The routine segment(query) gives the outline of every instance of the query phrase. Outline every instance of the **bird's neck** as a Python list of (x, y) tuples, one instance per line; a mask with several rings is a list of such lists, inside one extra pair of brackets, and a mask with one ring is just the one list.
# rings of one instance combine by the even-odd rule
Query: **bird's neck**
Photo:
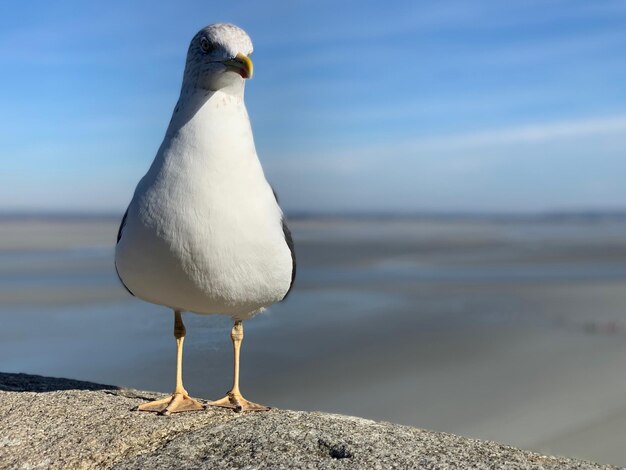
[(164, 142), (171, 142), (172, 148), (161, 148), (162, 157), (193, 154), (201, 158), (213, 159), (218, 158), (256, 155), (254, 143), (248, 115), (244, 102), (242, 88), (241, 93), (231, 93), (220, 90), (213, 92), (205, 90), (191, 89), (187, 90), (183, 89), (169, 125)]
[(190, 122), (195, 120), (211, 118), (210, 114), (222, 109), (229, 114), (233, 111), (243, 111), (247, 120), (247, 113), (244, 102), (244, 91), (243, 86), (238, 88), (213, 91), (190, 86), (183, 86), (177, 103), (172, 116), (167, 132), (168, 134), (178, 132)]

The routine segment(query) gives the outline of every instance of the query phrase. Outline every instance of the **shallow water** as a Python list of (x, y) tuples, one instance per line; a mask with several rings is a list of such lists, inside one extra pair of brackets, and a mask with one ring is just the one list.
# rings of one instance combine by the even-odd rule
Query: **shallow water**
[[(546, 219), (348, 220), (300, 220), (291, 223), (299, 259), (297, 284), (287, 300), (245, 324), (242, 364), (242, 388), (248, 398), (274, 406), (340, 412), (499, 441), (546, 452), (566, 454), (609, 463), (626, 464), (626, 366), (622, 366), (626, 355), (626, 219)], [(167, 392), (173, 387), (174, 348), (171, 311), (130, 297), (117, 281), (112, 261), (117, 220), (98, 220), (0, 221), (0, 370), (61, 376)], [(223, 317), (186, 314), (185, 385), (193, 395), (216, 399), (229, 388), (231, 377), (230, 319)], [(614, 424), (622, 417), (623, 429)]]

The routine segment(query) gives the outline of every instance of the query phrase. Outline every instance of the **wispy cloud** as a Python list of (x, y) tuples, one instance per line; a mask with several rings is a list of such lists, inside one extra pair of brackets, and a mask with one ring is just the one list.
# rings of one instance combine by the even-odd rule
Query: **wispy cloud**
[(569, 120), (502, 128), (489, 129), (476, 132), (462, 133), (441, 136), (430, 139), (424, 139), (407, 144), (416, 148), (444, 148), (475, 147), (508, 144), (545, 142), (553, 140), (586, 137), (595, 135), (610, 134), (618, 132), (626, 132), (626, 114), (616, 116), (600, 117), (577, 120)]
[[(286, 155), (278, 159), (283, 167), (281, 171), (302, 171), (303, 167), (313, 170), (343, 174), (363, 168), (374, 168), (382, 162), (390, 162), (397, 158), (403, 159), (409, 156), (427, 156), (437, 152), (455, 155), (460, 159), (468, 158), (468, 152), (495, 148), (502, 150), (515, 145), (526, 144), (539, 144), (557, 141), (577, 141), (585, 138), (618, 134), (626, 136), (626, 115), (618, 115), (574, 120), (566, 120), (487, 129), (462, 133), (444, 134), (427, 138), (398, 140), (376, 145), (358, 146), (332, 151), (318, 150), (314, 153), (300, 154), (297, 159)], [(501, 151), (502, 158), (506, 157), (507, 151)]]
[(276, 187), (293, 208), (311, 205), (325, 207), (412, 210), (535, 210), (622, 207), (626, 191), (621, 176), (625, 169), (622, 155), (626, 149), (626, 115), (618, 115), (486, 129), (474, 132), (447, 134), (429, 138), (389, 142), (376, 146), (357, 146), (334, 151), (303, 154), (270, 162), (267, 173), (273, 181), (283, 182)]

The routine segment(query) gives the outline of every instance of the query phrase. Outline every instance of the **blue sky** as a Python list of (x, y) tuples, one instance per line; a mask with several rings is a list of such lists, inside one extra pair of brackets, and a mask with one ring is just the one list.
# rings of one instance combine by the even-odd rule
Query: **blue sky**
[(3, 2), (0, 8), (0, 144), (0, 211), (57, 211), (122, 212), (159, 146), (178, 95), (188, 41), (200, 27), (215, 22), (234, 22), (248, 31), (254, 41), (255, 78), (247, 83), (246, 98), (261, 160), (287, 211), (526, 211), (626, 209), (626, 0), (529, 0), (345, 2), (319, 1), (222, 1)]

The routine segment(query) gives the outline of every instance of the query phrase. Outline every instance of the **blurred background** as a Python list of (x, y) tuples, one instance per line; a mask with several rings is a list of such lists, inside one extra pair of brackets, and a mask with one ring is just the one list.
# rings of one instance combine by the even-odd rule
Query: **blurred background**
[[(298, 254), (298, 278), (290, 298), (247, 324), (242, 361), (242, 390), (250, 399), (273, 406), (344, 413), (496, 441), (544, 452), (626, 465), (626, 101), (626, 3), (622, 0), (331, 2), (251, 2), (4, 2), (0, 7), (0, 327), (0, 370), (66, 377), (169, 392), (174, 384), (174, 349), (171, 312), (128, 296), (117, 280), (113, 266), (115, 233), (135, 185), (154, 157), (177, 99), (188, 42), (198, 29), (212, 22), (233, 22), (247, 30), (254, 42), (255, 78), (247, 83), (246, 98), (260, 158), (289, 218)], [(210, 399), (221, 397), (231, 384), (230, 319), (186, 314), (185, 385), (192, 395)]]

